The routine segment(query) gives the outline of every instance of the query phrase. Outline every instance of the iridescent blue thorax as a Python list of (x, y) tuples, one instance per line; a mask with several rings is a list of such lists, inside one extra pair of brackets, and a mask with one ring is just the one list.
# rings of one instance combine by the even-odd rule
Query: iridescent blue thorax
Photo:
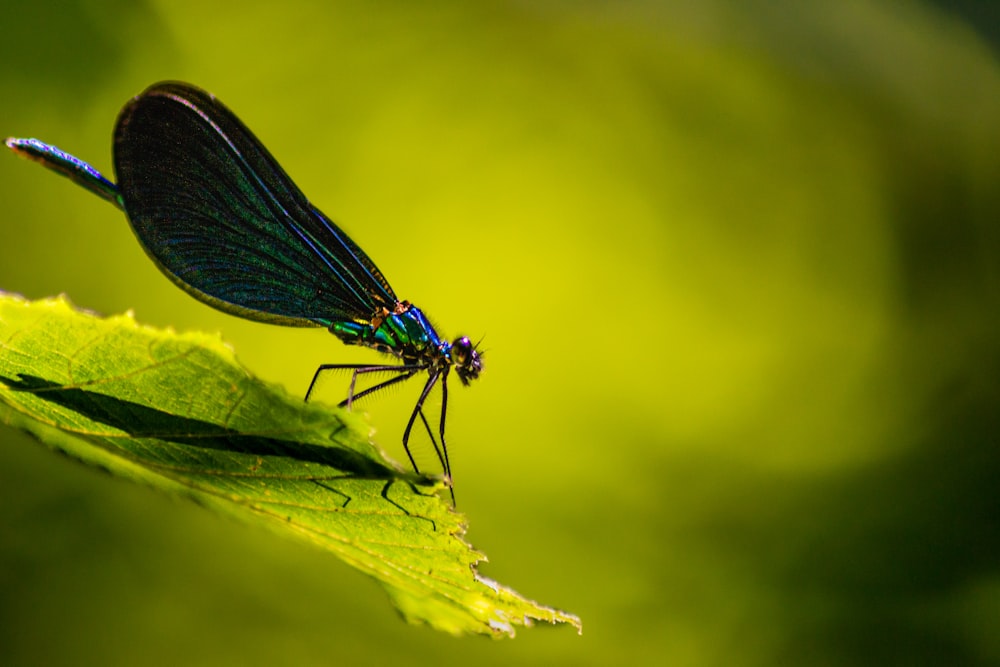
[(387, 313), (373, 319), (371, 323), (345, 322), (336, 322), (329, 327), (330, 331), (346, 344), (360, 345), (398, 357), (406, 363), (429, 363), (434, 366), (451, 363), (450, 352), (451, 344), (441, 339), (430, 323), (419, 309), (404, 302), (397, 309), (399, 313)]

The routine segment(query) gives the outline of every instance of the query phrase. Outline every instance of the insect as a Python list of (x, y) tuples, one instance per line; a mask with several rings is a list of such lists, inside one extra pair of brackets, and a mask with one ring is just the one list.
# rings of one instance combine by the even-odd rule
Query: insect
[[(350, 407), (354, 401), (425, 372), (427, 377), (401, 437), (413, 469), (419, 471), (409, 447), (410, 433), (418, 417), (431, 440), (455, 501), (445, 435), (449, 374), (453, 370), (464, 386), (477, 379), (483, 368), (482, 355), (467, 336), (442, 340), (420, 309), (397, 296), (372, 259), (332, 221), (311, 204), (257, 138), (229, 109), (207, 92), (184, 82), (157, 82), (124, 106), (114, 130), (113, 159), (117, 183), (111, 182), (89, 164), (37, 139), (8, 138), (5, 144), (15, 152), (61, 174), (124, 211), (143, 249), (166, 276), (189, 294), (215, 308), (248, 319), (281, 325), (325, 327), (345, 344), (365, 346), (398, 359), (393, 364), (323, 364), (316, 370), (305, 396), (307, 402), (321, 373), (334, 369), (352, 370), (347, 397), (340, 405)], [(423, 410), (426, 398), (439, 383), (442, 397), (438, 429), (440, 448)], [(359, 376), (387, 373), (393, 376), (362, 390), (356, 389)]]

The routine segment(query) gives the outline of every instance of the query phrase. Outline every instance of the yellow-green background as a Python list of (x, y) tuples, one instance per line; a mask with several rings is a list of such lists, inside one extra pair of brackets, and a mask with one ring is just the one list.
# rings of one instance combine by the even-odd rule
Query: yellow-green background
[[(585, 634), (546, 627), (522, 630), (515, 641), (459, 640), (400, 622), (377, 585), (325, 554), (76, 465), (9, 430), (0, 431), (0, 660), (5, 664), (356, 664), (985, 665), (1000, 661), (1000, 21), (990, 2), (558, 2), (6, 2), (1, 3), (0, 134), (39, 137), (110, 171), (110, 134), (121, 103), (156, 80), (187, 79), (217, 94), (256, 132), (307, 194), (374, 257), (401, 297), (418, 303), (447, 335), (485, 336), (486, 373), (470, 390), (454, 388), (449, 425), (459, 507), (471, 518), (470, 540), (491, 557), (483, 572), (531, 597), (581, 615)], [(78, 305), (108, 314), (133, 308), (141, 322), (222, 332), (253, 372), (302, 394), (317, 363), (373, 359), (318, 330), (291, 330), (250, 323), (214, 312), (173, 287), (144, 256), (120, 213), (77, 187), (11, 155), (0, 155), (0, 287), (35, 298), (66, 292)], [(368, 404), (379, 440), (401, 457), (397, 441), (415, 385)], [(345, 378), (329, 378), (323, 397), (339, 399)]]

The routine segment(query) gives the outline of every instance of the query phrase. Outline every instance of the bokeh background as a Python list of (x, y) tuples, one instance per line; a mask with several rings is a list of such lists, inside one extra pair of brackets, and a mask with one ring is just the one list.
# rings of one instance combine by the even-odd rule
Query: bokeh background
[[(1000, 661), (1000, 20), (996, 3), (698, 0), (651, 2), (50, 2), (4, 0), (0, 59), (0, 134), (43, 138), (111, 173), (110, 136), (120, 105), (156, 80), (184, 79), (214, 92), (254, 130), (308, 195), (374, 257), (401, 297), (418, 303), (447, 335), (485, 336), (486, 372), (474, 387), (453, 391), (449, 428), (459, 507), (472, 519), (469, 539), (491, 557), (483, 572), (535, 599), (580, 614), (585, 634), (548, 626), (521, 630), (516, 640), (457, 639), (400, 622), (378, 585), (325, 554), (65, 460), (11, 429), (0, 430), (0, 656), (3, 664), (350, 664), (997, 665)], [(77, 187), (11, 155), (0, 155), (0, 288), (38, 298), (65, 292), (80, 306), (110, 314), (132, 309), (146, 324), (223, 332), (249, 369), (299, 395), (319, 363), (373, 359), (369, 351), (347, 349), (323, 331), (269, 327), (216, 313), (177, 290), (143, 255), (121, 213)], [(377, 439), (394, 454), (415, 384), (367, 404)], [(338, 401), (345, 379), (328, 378), (322, 397)]]

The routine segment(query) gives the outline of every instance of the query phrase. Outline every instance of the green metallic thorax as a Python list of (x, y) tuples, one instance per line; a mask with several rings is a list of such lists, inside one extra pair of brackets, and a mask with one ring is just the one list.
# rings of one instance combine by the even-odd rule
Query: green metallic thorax
[(345, 344), (365, 346), (400, 358), (406, 362), (425, 362), (437, 359), (446, 361), (450, 345), (443, 343), (419, 309), (411, 307), (403, 313), (386, 315), (377, 328), (373, 328), (372, 323), (344, 322), (335, 322), (328, 329)]

